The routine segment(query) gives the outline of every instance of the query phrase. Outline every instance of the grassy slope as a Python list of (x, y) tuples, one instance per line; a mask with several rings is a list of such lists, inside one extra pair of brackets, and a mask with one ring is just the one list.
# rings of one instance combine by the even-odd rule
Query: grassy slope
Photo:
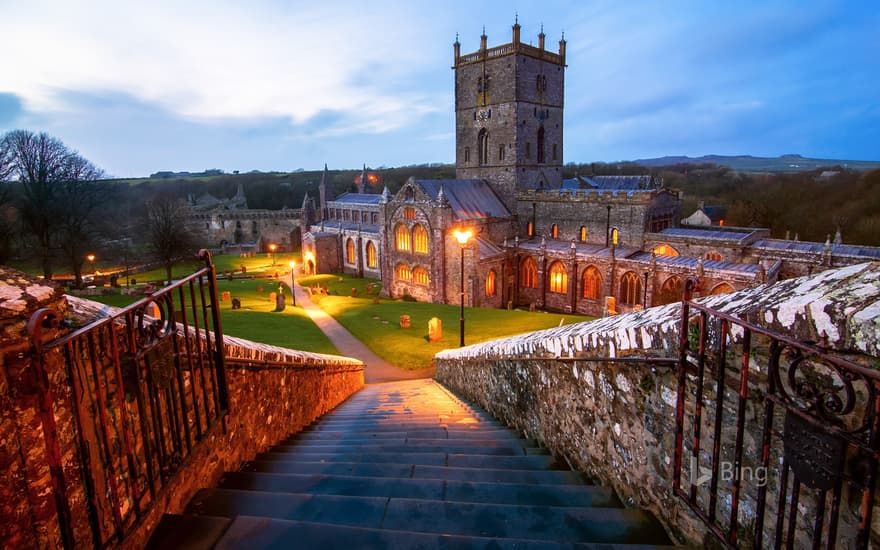
[[(373, 298), (364, 297), (367, 283), (379, 283), (366, 279), (355, 279), (324, 275), (300, 280), (302, 285), (326, 284), (330, 295), (315, 297), (320, 306), (381, 357), (398, 366), (409, 369), (423, 368), (432, 365), (434, 354), (443, 349), (457, 347), (459, 343), (459, 306), (450, 305), (395, 301), (380, 299), (378, 304), (373, 304)], [(467, 344), (558, 326), (560, 322), (571, 323), (590, 319), (583, 316), (477, 308), (465, 308), (465, 338)], [(437, 343), (428, 343), (428, 321), (433, 317), (441, 318), (444, 337)], [(411, 329), (400, 329), (399, 320), (401, 315), (410, 315)], [(351, 298), (351, 288), (358, 288), (358, 298)]]

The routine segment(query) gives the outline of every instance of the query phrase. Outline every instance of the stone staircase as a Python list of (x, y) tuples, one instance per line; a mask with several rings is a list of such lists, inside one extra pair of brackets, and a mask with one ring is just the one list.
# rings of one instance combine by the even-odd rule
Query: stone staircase
[(567, 548), (660, 548), (671, 543), (656, 519), (643, 511), (624, 508), (609, 489), (591, 485), (581, 474), (568, 470), (532, 440), (524, 439), (477, 408), (467, 405), (431, 379), (370, 385), (305, 430), (224, 476), (218, 487), (197, 492), (183, 515), (166, 515), (151, 538), (148, 548)]

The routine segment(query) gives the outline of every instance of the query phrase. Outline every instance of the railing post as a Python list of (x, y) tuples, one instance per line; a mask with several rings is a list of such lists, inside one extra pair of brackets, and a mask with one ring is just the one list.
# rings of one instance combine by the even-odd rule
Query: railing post
[(680, 340), (676, 410), (675, 452), (674, 459), (673, 490), (675, 494), (679, 494), (682, 463), (685, 399), (687, 371), (686, 367), (689, 344), (689, 303), (692, 291), (696, 286), (696, 282), (692, 277), (685, 280), (681, 311)]
[(222, 329), (219, 308), (219, 303), (216, 282), (216, 269), (212, 261), (210, 253), (206, 248), (199, 251), (199, 256), (204, 262), (209, 271), (209, 290), (211, 303), (210, 305), (214, 335), (214, 361), (217, 379), (219, 404), (223, 410), (228, 411), (229, 407), (228, 393), (225, 369), (224, 358)]

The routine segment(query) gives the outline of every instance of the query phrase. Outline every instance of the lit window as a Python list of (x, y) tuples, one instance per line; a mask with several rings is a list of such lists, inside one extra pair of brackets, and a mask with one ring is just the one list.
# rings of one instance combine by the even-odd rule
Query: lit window
[(529, 221), (527, 228), (527, 235), (530, 237), (534, 236), (534, 227), (533, 222)]
[(494, 296), (496, 292), (496, 274), (494, 270), (490, 270), (487, 275), (485, 285), (485, 296)]
[(713, 288), (709, 294), (713, 295), (723, 294), (734, 291), (734, 288), (730, 285), (726, 283), (721, 283)]
[(346, 244), (346, 262), (349, 264), (355, 264), (356, 258), (356, 248), (353, 239), (349, 238)]
[(642, 298), (642, 286), (640, 277), (634, 272), (631, 271), (624, 274), (621, 279), (620, 286), (620, 302), (627, 305), (635, 305), (639, 304)]
[(372, 241), (368, 241), (366, 248), (366, 263), (369, 268), (377, 268), (377, 259), (376, 248)]
[(670, 246), (665, 244), (663, 244), (654, 248), (653, 251), (656, 255), (661, 256), (680, 256), (677, 250)]
[(427, 286), (429, 283), (429, 277), (428, 273), (426, 269), (422, 267), (415, 267), (412, 272), (412, 277), (415, 284), (423, 285)]
[(410, 251), (411, 249), (410, 234), (406, 226), (401, 224), (396, 227), (395, 232), (396, 250), (401, 251)]
[(412, 233), (413, 241), (413, 248), (414, 252), (422, 254), (428, 254), (429, 249), (428, 242), (428, 234), (425, 228), (421, 225), (418, 224), (413, 227)]
[(582, 280), (582, 294), (583, 298), (595, 300), (600, 298), (602, 291), (602, 278), (597, 268), (593, 266), (589, 266), (583, 273)]
[(722, 255), (718, 252), (713, 251), (705, 254), (705, 258), (706, 260), (715, 261), (723, 261), (723, 259)]
[(553, 239), (557, 239), (558, 237), (558, 225), (554, 223), (551, 227), (551, 235)]
[(410, 207), (405, 207), (404, 210), (404, 218), (407, 219), (415, 219), (416, 217), (416, 212), (414, 208)]
[(550, 280), (549, 281), (549, 291), (553, 293), (566, 293), (568, 289), (567, 284), (567, 271), (562, 262), (557, 261), (551, 265), (549, 273)]
[(611, 231), (611, 243), (615, 245), (619, 245), (619, 232), (618, 228), (613, 228)]
[(586, 242), (587, 236), (587, 229), (585, 226), (581, 226), (580, 229), (579, 233), (579, 237), (581, 242)]
[(535, 260), (528, 256), (523, 262), (521, 269), (521, 286), (525, 288), (537, 288), (538, 269)]
[(396, 268), (396, 273), (398, 280), (407, 281), (412, 281), (412, 273), (410, 269), (407, 265), (403, 264), (398, 264)]

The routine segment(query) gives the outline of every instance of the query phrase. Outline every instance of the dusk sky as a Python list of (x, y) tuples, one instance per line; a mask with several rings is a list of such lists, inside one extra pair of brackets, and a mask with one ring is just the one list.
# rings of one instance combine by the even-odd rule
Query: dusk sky
[(876, 1), (615, 1), (327, 1), (171, 2), (0, 0), (0, 38), (3, 53), (0, 75), (0, 133), (17, 128), (49, 132), (115, 177), (144, 176), (159, 170), (279, 170), (334, 168), (374, 167), (454, 161), (453, 43), (458, 32), (463, 54), (477, 50), (484, 24), (490, 47), (510, 42), (515, 13), (521, 25), (523, 41), (536, 44), (542, 23), (550, 51), (556, 51), (562, 31), (567, 41), (564, 162), (613, 161), (669, 155), (738, 154), (769, 156), (792, 153), (821, 158), (880, 161), (880, 4)]

